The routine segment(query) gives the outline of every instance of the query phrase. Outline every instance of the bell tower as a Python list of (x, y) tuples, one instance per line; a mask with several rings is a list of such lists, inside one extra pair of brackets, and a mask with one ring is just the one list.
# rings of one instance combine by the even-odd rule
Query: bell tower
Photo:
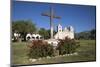
[(58, 32), (62, 32), (62, 27), (59, 23), (58, 28)]
[(69, 30), (72, 32), (74, 32), (74, 28), (71, 26), (69, 26)]

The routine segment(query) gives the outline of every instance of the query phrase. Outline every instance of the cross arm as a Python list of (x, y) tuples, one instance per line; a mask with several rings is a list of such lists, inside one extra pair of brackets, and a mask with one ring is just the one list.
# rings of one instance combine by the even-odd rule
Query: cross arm
[[(51, 15), (44, 13), (40, 14), (43, 16), (47, 16), (50, 17)], [(53, 18), (60, 19), (62, 18), (58, 16), (54, 16), (53, 14)]]

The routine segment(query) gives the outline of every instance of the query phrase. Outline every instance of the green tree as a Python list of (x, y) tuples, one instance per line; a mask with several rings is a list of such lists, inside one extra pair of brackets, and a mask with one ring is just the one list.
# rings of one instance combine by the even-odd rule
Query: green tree
[(93, 29), (89, 31), (84, 31), (79, 33), (75, 33), (75, 38), (78, 39), (84, 39), (88, 40), (91, 39), (95, 39), (96, 37), (96, 31), (97, 30)]
[(90, 31), (91, 35), (90, 36), (91, 39), (96, 39), (96, 30), (94, 29)]
[(17, 21), (13, 21), (12, 24), (12, 32), (17, 32), (21, 33), (21, 34), (25, 41), (25, 37), (27, 33), (35, 32), (36, 30), (35, 24), (32, 23), (32, 21), (28, 20), (27, 21), (21, 20)]
[[(49, 39), (50, 37), (50, 29), (47, 30), (43, 28), (40, 28), (39, 33), (41, 35), (45, 38), (43, 39)], [(54, 31), (53, 31), (55, 36), (55, 34), (57, 33)]]
[(42, 28), (40, 28), (39, 33), (39, 34), (43, 36), (44, 39), (48, 39), (50, 35), (48, 31), (46, 29)]

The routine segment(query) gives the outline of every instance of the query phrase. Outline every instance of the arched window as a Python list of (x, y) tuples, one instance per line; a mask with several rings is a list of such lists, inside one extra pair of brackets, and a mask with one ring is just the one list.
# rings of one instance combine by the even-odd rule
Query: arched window
[(36, 39), (39, 39), (39, 36), (37, 36)]
[(35, 39), (35, 37), (32, 37), (32, 39)]
[(40, 37), (40, 39), (43, 39), (43, 37)]
[(28, 35), (27, 40), (30, 40), (30, 37)]

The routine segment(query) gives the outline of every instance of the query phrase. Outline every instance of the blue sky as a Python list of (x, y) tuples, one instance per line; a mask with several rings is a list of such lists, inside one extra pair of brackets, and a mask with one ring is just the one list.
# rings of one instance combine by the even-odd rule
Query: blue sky
[[(88, 6), (84, 5), (86, 6), (79, 5), (65, 4), (67, 5), (59, 4), (52, 4), (53, 6), (54, 11), (55, 15), (59, 16), (62, 18), (60, 19), (53, 19), (53, 21), (55, 29), (56, 31), (56, 26), (60, 23), (63, 27), (63, 28), (68, 26), (70, 25), (74, 27), (75, 28), (75, 32), (79, 32), (93, 29), (95, 28), (96, 18), (95, 14), (96, 15), (95, 11), (96, 13), (96, 7), (94, 6)], [(32, 20), (33, 24), (34, 22), (38, 28), (41, 28), (50, 29), (50, 21), (49, 17), (43, 16), (41, 16), (41, 13), (45, 12), (49, 12), (51, 4), (44, 3), (28, 2), (17, 1), (13, 1), (12, 6), (12, 19), (13, 21), (20, 20)]]

